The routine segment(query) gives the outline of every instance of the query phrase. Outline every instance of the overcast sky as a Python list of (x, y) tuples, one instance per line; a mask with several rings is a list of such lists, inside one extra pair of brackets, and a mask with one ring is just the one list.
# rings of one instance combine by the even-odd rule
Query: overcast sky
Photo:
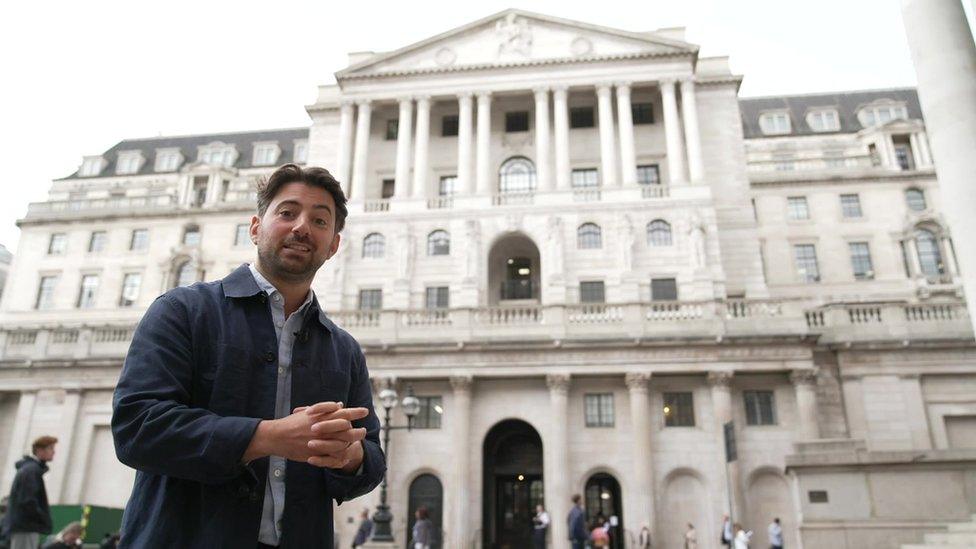
[(345, 66), (347, 51), (394, 49), (511, 7), (633, 31), (684, 25), (688, 41), (701, 45), (701, 56), (730, 55), (733, 71), (745, 76), (740, 95), (753, 96), (916, 85), (901, 18), (900, 3), (894, 0), (602, 0), (598, 2), (534, 1), (529, 2), (327, 1), (226, 2), (209, 0), (156, 2), (77, 0), (69, 2), (7, 2), (0, 23), (0, 158), (3, 162), (5, 199), (0, 202), (0, 242), (15, 252), (19, 231), (14, 222), (25, 215), (28, 202), (44, 200), (51, 180), (74, 172), (83, 155), (98, 154), (124, 138), (304, 126), (309, 122), (303, 106), (314, 101), (317, 85), (334, 82), (333, 73)]

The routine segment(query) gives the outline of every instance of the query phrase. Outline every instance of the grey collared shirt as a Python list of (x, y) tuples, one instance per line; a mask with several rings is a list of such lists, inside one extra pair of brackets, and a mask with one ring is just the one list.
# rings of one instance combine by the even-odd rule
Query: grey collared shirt
[[(268, 294), (272, 317), (278, 340), (278, 367), (275, 406), (275, 419), (288, 416), (291, 412), (291, 388), (292, 376), (291, 363), (296, 333), (302, 329), (304, 313), (312, 301), (313, 291), (309, 291), (303, 304), (286, 319), (284, 308), (284, 298), (272, 284), (260, 274), (252, 263), (249, 268), (259, 288)], [(287, 460), (279, 456), (271, 456), (270, 460), (258, 541), (273, 546), (279, 545), (281, 537), (281, 522), (285, 501), (285, 477)]]

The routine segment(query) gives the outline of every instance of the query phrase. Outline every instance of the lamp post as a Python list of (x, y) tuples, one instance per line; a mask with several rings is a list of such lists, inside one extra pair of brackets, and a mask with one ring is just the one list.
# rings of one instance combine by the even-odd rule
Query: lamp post
[(384, 410), (383, 424), (381, 428), (383, 432), (383, 449), (385, 453), (387, 462), (387, 473), (384, 477), (381, 486), (380, 501), (373, 519), (375, 527), (372, 541), (383, 542), (394, 542), (391, 527), (393, 517), (387, 503), (387, 480), (391, 464), (389, 447), (391, 430), (402, 429), (411, 430), (413, 418), (420, 411), (420, 400), (414, 396), (412, 387), (408, 385), (408, 394), (402, 400), (401, 404), (408, 421), (406, 426), (395, 426), (390, 424), (390, 415), (392, 410), (397, 404), (398, 395), (395, 390), (388, 388), (381, 391), (379, 396), (380, 402)]

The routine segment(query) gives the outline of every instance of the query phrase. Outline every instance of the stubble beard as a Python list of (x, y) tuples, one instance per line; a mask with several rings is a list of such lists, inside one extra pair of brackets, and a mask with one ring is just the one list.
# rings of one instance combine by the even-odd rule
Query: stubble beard
[(258, 259), (261, 266), (268, 271), (269, 276), (292, 283), (301, 283), (311, 281), (326, 259), (318, 261), (312, 252), (303, 266), (296, 266), (290, 265), (283, 261), (275, 251), (273, 242), (261, 242), (258, 247)]

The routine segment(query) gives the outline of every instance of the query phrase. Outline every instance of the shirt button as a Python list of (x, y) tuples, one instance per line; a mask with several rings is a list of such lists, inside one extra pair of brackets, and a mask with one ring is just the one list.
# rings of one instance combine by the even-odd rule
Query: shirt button
[(284, 371), (284, 367), (279, 367), (278, 370), (278, 374), (283, 374), (285, 370)]
[(282, 473), (280, 469), (275, 469), (274, 472), (274, 476), (277, 478), (281, 477), (281, 475)]
[(271, 352), (269, 351), (265, 353), (265, 360), (270, 363), (270, 362), (274, 362), (275, 357), (273, 356), (275, 355)]
[(274, 294), (273, 297), (274, 301), (277, 302), (281, 300), (281, 298), (279, 294)]
[(282, 328), (284, 323), (280, 321), (279, 321), (275, 323), (277, 328)]

